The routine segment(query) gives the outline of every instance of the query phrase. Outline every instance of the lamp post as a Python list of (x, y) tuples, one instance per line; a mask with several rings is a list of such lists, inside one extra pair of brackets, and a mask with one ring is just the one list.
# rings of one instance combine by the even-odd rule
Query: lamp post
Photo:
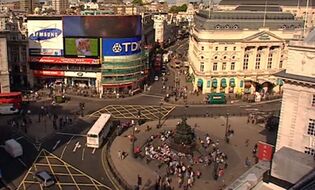
[(159, 113), (159, 118), (157, 128), (160, 128), (161, 127), (161, 123), (162, 113), (161, 114), (162, 110), (162, 106), (163, 104), (164, 103), (160, 102)]
[(229, 113), (226, 113), (226, 126), (225, 135), (225, 139), (226, 143), (229, 143), (229, 136), (228, 138), (229, 134), (228, 135), (229, 131)]
[(135, 159), (136, 157), (136, 155), (134, 151), (135, 143), (135, 131), (136, 123), (139, 123), (141, 116), (141, 110), (138, 110), (137, 121), (138, 122), (134, 122), (134, 120), (132, 120), (133, 129), (132, 130), (132, 155)]

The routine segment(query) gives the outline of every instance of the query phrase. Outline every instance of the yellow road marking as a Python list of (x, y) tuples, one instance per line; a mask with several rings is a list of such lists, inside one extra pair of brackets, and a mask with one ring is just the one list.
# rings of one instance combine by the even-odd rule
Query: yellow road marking
[(103, 146), (101, 153), (101, 155), (102, 165), (106, 175), (107, 175), (107, 177), (110, 181), (116, 190), (120, 190), (120, 189), (117, 185), (109, 175), (107, 171), (108, 170), (104, 168), (106, 168), (104, 162), (104, 154), (105, 156), (104, 152), (105, 148), (107, 145)]
[[(48, 165), (53, 175), (55, 176), (54, 171), (51, 165), (50, 166), (50, 162), (48, 158), (46, 157), (45, 157)], [(62, 190), (62, 189), (61, 185), (57, 182), (57, 184), (60, 189), (61, 190)], [(43, 153), (46, 155), (46, 152)]]

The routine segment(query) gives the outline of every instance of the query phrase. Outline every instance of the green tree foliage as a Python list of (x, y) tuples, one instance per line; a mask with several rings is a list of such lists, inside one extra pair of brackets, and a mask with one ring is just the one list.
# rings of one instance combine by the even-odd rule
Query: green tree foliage
[(172, 6), (169, 11), (171, 13), (186, 12), (187, 8), (187, 4), (184, 4), (180, 6)]
[(143, 1), (141, 0), (133, 0), (132, 3), (132, 4), (139, 5), (143, 5)]

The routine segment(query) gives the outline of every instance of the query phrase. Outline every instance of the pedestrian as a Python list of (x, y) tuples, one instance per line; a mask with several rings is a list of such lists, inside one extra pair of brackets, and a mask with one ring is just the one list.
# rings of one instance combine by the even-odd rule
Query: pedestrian
[(142, 178), (138, 173), (137, 178), (137, 185), (140, 186), (142, 185)]
[(251, 166), (251, 162), (249, 158), (247, 156), (245, 160), (245, 165), (246, 167), (250, 167)]
[(119, 150), (118, 153), (118, 158), (122, 160), (122, 151)]
[(246, 139), (245, 144), (246, 147), (250, 146), (249, 145), (249, 139)]

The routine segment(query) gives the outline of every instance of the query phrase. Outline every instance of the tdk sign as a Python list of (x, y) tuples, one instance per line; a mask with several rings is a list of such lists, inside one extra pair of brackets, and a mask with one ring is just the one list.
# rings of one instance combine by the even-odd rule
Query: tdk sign
[(57, 28), (49, 28), (45, 29), (39, 30), (31, 34), (30, 33), (29, 39), (36, 41), (40, 41), (47, 40), (58, 37), (62, 32), (63, 31)]
[(119, 56), (136, 54), (141, 52), (141, 37), (135, 37), (133, 38), (129, 38), (109, 39), (103, 39), (102, 43), (103, 55), (104, 56)]

